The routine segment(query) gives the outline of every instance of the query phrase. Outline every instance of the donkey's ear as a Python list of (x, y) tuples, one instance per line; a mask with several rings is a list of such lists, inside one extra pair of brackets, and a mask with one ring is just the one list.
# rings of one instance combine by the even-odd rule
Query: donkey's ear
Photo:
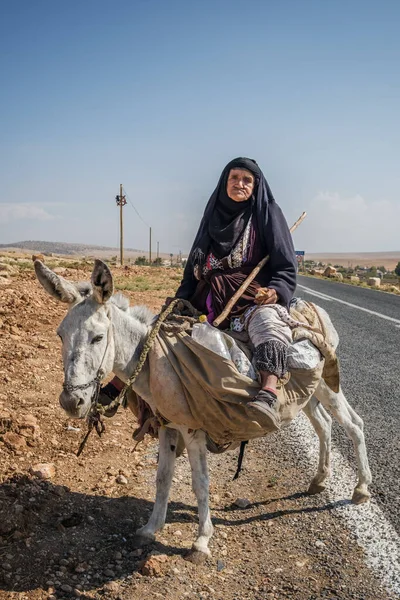
[(91, 280), (93, 291), (93, 297), (99, 304), (103, 304), (109, 300), (113, 294), (114, 290), (113, 278), (110, 270), (104, 262), (96, 258), (94, 265), (94, 268), (92, 273)]
[(46, 291), (52, 296), (58, 300), (65, 303), (72, 304), (81, 299), (80, 293), (72, 283), (59, 276), (46, 266), (39, 260), (34, 260), (34, 266), (37, 278)]

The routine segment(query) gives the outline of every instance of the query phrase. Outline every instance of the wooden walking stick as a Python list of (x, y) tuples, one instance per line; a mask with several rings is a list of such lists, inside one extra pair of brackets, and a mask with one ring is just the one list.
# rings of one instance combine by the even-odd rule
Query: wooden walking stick
[[(213, 325), (217, 327), (225, 320), (231, 311), (233, 307), (237, 301), (243, 294), (246, 290), (250, 284), (255, 278), (260, 271), (265, 265), (269, 259), (269, 255), (265, 256), (253, 270), (228, 302), (226, 306), (218, 317), (213, 321)], [(303, 212), (299, 218), (290, 229), (290, 232), (293, 233), (298, 226), (299, 226), (306, 216), (306, 212)]]

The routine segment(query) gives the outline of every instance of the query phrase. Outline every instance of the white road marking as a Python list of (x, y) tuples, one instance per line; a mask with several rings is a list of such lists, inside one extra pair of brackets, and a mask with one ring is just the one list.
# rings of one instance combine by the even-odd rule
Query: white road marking
[(320, 292), (315, 291), (300, 285), (296, 286), (299, 287), (303, 288), (306, 292), (311, 294), (326, 301), (327, 301), (331, 302), (332, 300), (330, 297)]
[[(372, 498), (371, 502), (363, 505), (357, 506), (350, 504), (340, 505), (332, 510), (344, 519), (346, 524), (355, 535), (358, 543), (363, 549), (365, 553), (367, 566), (371, 568), (387, 589), (400, 595), (400, 537), (389, 521), (385, 517), (378, 504)], [(327, 488), (330, 501), (339, 502), (344, 499), (350, 499), (357, 480), (356, 472), (349, 465), (347, 461), (338, 450), (332, 447), (332, 476)], [(293, 445), (293, 449), (297, 456), (304, 456), (304, 462), (309, 466), (310, 462), (316, 465), (319, 451), (319, 444), (314, 431), (305, 417), (302, 413), (286, 431), (289, 443)]]
[(335, 301), (348, 306), (373, 315), (378, 317), (395, 323), (400, 327), (400, 320), (383, 314), (351, 303), (335, 297), (330, 296), (314, 290), (305, 286), (298, 284), (297, 288), (298, 287), (302, 289), (309, 294), (310, 294), (327, 301)]

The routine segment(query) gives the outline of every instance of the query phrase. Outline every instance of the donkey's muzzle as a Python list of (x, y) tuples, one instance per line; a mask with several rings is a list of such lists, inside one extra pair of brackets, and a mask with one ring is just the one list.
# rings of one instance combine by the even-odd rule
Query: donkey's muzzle
[(60, 395), (59, 400), (61, 406), (67, 413), (70, 417), (75, 418), (84, 418), (86, 415), (90, 407), (90, 398), (85, 399), (83, 392), (68, 392), (64, 390)]

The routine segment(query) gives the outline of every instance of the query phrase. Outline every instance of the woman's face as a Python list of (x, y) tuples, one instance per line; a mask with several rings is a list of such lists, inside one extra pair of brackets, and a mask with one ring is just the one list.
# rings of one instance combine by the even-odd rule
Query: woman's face
[(255, 179), (252, 173), (245, 169), (241, 169), (231, 169), (228, 177), (227, 186), (227, 195), (236, 202), (240, 202), (247, 201), (251, 196), (254, 189)]

